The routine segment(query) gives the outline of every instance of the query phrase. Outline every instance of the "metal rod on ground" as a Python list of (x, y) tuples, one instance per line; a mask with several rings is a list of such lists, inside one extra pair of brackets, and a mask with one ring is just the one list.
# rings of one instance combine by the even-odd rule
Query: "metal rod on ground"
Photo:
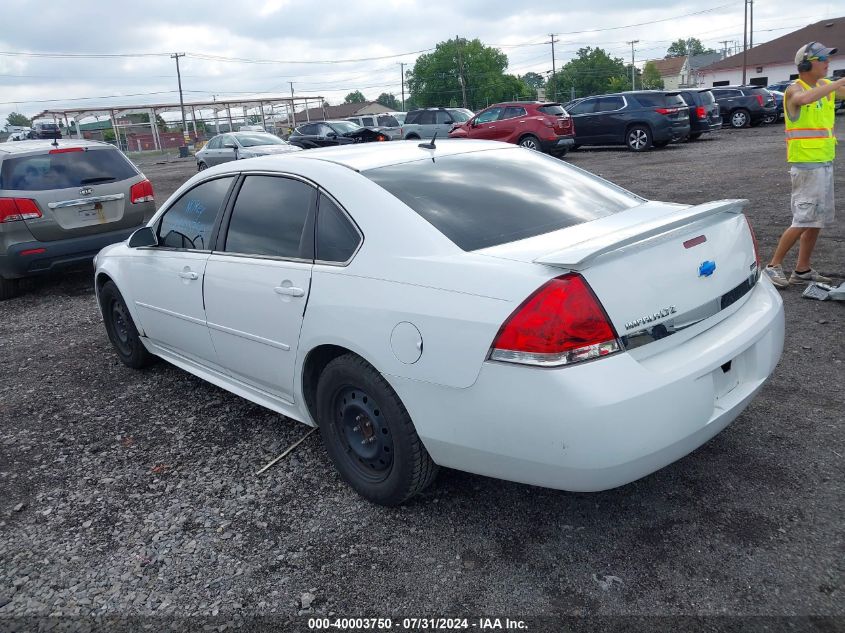
[(299, 440), (292, 445), (281, 454), (255, 473), (257, 475), (261, 474), (270, 468), (274, 465), (279, 461), (285, 457), (291, 452), (306, 439), (317, 430), (317, 427), (314, 427), (304, 436)]

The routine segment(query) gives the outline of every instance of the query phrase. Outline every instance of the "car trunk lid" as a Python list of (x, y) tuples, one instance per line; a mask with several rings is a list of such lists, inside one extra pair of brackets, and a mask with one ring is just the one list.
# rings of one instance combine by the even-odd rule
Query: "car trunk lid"
[(602, 304), (620, 337), (632, 336), (658, 324), (678, 329), (710, 318), (737, 301), (752, 288), (758, 277), (758, 266), (752, 235), (742, 212), (745, 200), (723, 200), (690, 207), (653, 202), (607, 217), (537, 237), (478, 251), (485, 255), (508, 258), (578, 272), (586, 279)]

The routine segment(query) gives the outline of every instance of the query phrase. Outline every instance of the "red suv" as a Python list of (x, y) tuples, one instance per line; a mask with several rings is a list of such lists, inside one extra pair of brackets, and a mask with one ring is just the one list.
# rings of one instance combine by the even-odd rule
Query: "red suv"
[(560, 157), (574, 146), (574, 124), (571, 118), (559, 103), (547, 102), (509, 102), (495, 104), (483, 110), (466, 122), (457, 124), (449, 132), (449, 138), (467, 138), (504, 141), (551, 154)]

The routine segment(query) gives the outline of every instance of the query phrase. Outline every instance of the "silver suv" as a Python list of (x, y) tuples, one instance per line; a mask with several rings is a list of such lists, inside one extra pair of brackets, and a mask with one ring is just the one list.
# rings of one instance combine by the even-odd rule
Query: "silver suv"
[(417, 139), (431, 139), (436, 133), (438, 139), (446, 139), (449, 132), (455, 124), (468, 121), (474, 114), (471, 110), (460, 108), (434, 107), (414, 110), (408, 112), (402, 127), (402, 138), (410, 140)]
[(30, 140), (0, 144), (0, 301), (15, 296), (20, 290), (20, 279), (90, 261), (101, 248), (125, 239), (155, 212), (152, 184), (117, 148), (105, 143), (90, 141), (69, 141)]

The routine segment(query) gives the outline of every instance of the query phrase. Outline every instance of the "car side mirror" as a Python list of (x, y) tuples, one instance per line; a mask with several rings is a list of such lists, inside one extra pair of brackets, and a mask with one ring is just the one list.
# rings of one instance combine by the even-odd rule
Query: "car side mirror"
[(155, 232), (152, 227), (146, 226), (135, 231), (129, 238), (128, 245), (131, 248), (150, 247), (159, 245)]
[(328, 134), (327, 132), (326, 138), (337, 138), (337, 133), (335, 132), (329, 132)]

